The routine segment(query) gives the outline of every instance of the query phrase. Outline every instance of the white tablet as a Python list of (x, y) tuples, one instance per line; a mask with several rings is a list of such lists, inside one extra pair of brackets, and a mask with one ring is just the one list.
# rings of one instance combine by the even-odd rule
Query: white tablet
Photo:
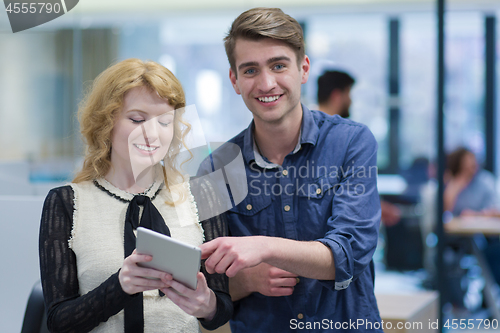
[(197, 247), (143, 227), (138, 227), (137, 232), (136, 247), (137, 253), (150, 255), (153, 257), (152, 261), (141, 263), (141, 266), (155, 269), (166, 272), (172, 275), (175, 280), (194, 290), (197, 288), (197, 274), (200, 270), (201, 256), (201, 250)]

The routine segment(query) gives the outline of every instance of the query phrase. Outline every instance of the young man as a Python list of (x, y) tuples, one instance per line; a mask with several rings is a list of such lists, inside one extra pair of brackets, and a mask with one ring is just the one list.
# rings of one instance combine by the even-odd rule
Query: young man
[(318, 79), (318, 84), (317, 97), (319, 110), (328, 114), (333, 115), (337, 114), (343, 118), (347, 118), (350, 116), (349, 109), (351, 105), (351, 99), (350, 94), (352, 86), (355, 84), (355, 79), (347, 73), (342, 71), (335, 71), (325, 71)]
[[(230, 278), (230, 285), (235, 311), (231, 324), (232, 332), (284, 332), (297, 329), (316, 332), (337, 329), (359, 332), (367, 331), (381, 332), (379, 315), (373, 291), (374, 269), (372, 258), (377, 242), (380, 219), (380, 206), (376, 185), (376, 141), (367, 128), (361, 124), (308, 109), (300, 103), (301, 85), (307, 82), (311, 63), (304, 52), (303, 32), (298, 22), (278, 9), (256, 8), (242, 13), (233, 23), (225, 42), (226, 52), (231, 66), (229, 76), (236, 93), (241, 95), (247, 107), (253, 114), (253, 121), (249, 127), (230, 141), (240, 147), (245, 164), (249, 193), (245, 199), (227, 212), (230, 235), (247, 237), (223, 237), (202, 245), (202, 253), (208, 272), (226, 273)], [(224, 158), (215, 152), (212, 156), (211, 164), (219, 165)]]

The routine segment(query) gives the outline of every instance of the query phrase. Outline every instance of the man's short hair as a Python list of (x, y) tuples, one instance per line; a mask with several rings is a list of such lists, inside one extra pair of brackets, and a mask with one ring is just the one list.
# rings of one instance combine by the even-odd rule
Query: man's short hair
[(266, 38), (269, 38), (282, 41), (292, 48), (296, 55), (298, 66), (305, 56), (305, 46), (302, 27), (295, 19), (286, 14), (280, 8), (261, 8), (254, 8), (244, 12), (238, 16), (233, 23), (227, 35), (224, 39), (226, 53), (232, 70), (236, 75), (236, 68), (234, 51), (237, 39), (239, 38), (256, 41)]
[(340, 90), (342, 91), (353, 86), (355, 84), (355, 80), (352, 76), (345, 72), (339, 71), (325, 71), (318, 79), (318, 91), (317, 89), (318, 104), (322, 104), (327, 102), (333, 90)]

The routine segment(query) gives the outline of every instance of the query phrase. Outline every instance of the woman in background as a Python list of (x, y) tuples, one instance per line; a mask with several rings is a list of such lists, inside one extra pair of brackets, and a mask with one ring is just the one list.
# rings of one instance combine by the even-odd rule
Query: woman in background
[(208, 329), (215, 329), (228, 321), (232, 314), (232, 305), (228, 290), (227, 277), (220, 275), (208, 275), (202, 266), (203, 273), (199, 272), (197, 290), (192, 290), (173, 280), (171, 275), (152, 269), (140, 267), (139, 263), (150, 261), (153, 257), (135, 253), (135, 228), (143, 226), (197, 246), (216, 237), (227, 235), (225, 221), (217, 217), (199, 223), (195, 202), (186, 179), (176, 167), (175, 157), (184, 144), (184, 138), (190, 126), (182, 120), (186, 99), (180, 83), (170, 71), (156, 63), (130, 59), (109, 67), (95, 81), (79, 112), (81, 128), (87, 147), (83, 168), (69, 185), (52, 189), (45, 200), (41, 221), (39, 245), (41, 278), (48, 318), (48, 327), (53, 332), (199, 332), (199, 323)]
[[(461, 147), (449, 154), (447, 158), (447, 168), (445, 176), (446, 187), (444, 193), (444, 207), (446, 211), (450, 211), (454, 216), (467, 216), (500, 217), (500, 211), (498, 208), (496, 185), (496, 180), (493, 174), (479, 167), (475, 156), (473, 152), (465, 148)], [(493, 275), (497, 282), (500, 283), (500, 243), (497, 236), (492, 238), (487, 238), (487, 244), (483, 250), (485, 257), (489, 264)]]
[(450, 211), (454, 216), (458, 216), (462, 214), (470, 214), (493, 215), (499, 213), (497, 209), (496, 192), (496, 181), (493, 175), (487, 171), (479, 168), (476, 158), (473, 152), (465, 148), (461, 147), (449, 154), (447, 158), (447, 168), (445, 176), (445, 180), (446, 186), (444, 194), (444, 207), (445, 211)]

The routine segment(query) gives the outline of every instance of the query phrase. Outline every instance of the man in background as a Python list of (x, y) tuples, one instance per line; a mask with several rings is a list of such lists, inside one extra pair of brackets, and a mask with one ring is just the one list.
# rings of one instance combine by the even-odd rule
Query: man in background
[(324, 72), (318, 79), (318, 100), (319, 110), (328, 114), (333, 115), (337, 114), (343, 118), (347, 118), (350, 116), (349, 109), (351, 105), (351, 99), (350, 94), (352, 86), (355, 84), (355, 80), (352, 76), (345, 72), (333, 70)]

